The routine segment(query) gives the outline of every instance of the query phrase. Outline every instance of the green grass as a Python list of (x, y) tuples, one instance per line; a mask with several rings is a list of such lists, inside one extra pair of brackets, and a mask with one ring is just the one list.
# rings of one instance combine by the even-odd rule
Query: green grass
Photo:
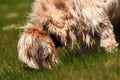
[[(0, 80), (120, 80), (120, 47), (117, 52), (114, 52), (114, 54), (111, 54), (107, 53), (100, 48), (98, 46), (97, 49), (89, 52), (89, 54), (84, 54), (86, 53), (81, 52), (77, 49), (72, 50), (70, 49), (66, 50), (62, 50), (59, 48), (57, 49), (61, 60), (62, 64), (60, 64), (56, 67), (55, 68), (50, 70), (45, 68), (42, 68), (39, 70), (24, 69), (21, 67), (21, 63), (18, 59), (17, 47), (17, 43), (19, 38), (19, 35), (21, 31), (17, 29), (12, 28), (25, 24), (27, 20), (28, 20), (27, 15), (31, 10), (31, 2), (32, 4), (33, 0), (0, 0)], [(11, 27), (10, 29), (8, 28)]]

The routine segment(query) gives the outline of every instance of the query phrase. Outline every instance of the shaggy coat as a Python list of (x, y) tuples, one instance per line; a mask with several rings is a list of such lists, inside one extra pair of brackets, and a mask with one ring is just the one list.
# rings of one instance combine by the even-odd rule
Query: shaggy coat
[(97, 35), (100, 39), (100, 46), (104, 48), (105, 48), (105, 50), (110, 52), (117, 47), (117, 43), (113, 32), (113, 25), (112, 25), (110, 20), (114, 17), (116, 8), (117, 8), (118, 2), (118, 0), (35, 0), (34, 4), (33, 2), (33, 8), (32, 6), (33, 11), (30, 15), (30, 18), (32, 22), (39, 21), (41, 25), (42, 23), (43, 28), (47, 28), (47, 32), (54, 36), (58, 42), (60, 42), (62, 46), (66, 46), (67, 43), (71, 43), (73, 44), (77, 40), (81, 41), (81, 44), (85, 44), (86, 47), (91, 47), (94, 43), (95, 45), (95, 35)]
[(18, 56), (19, 60), (23, 62), (24, 64), (25, 65), (26, 65), (31, 68), (38, 69), (39, 69), (40, 66), (44, 66), (50, 68), (51, 68), (56, 64), (54, 63), (58, 63), (57, 55), (53, 41), (51, 39), (46, 32), (43, 31), (39, 25), (33, 24), (35, 25), (28, 23), (30, 24), (25, 25), (24, 32), (22, 34), (18, 43), (18, 50), (19, 54)]
[[(66, 47), (67, 44), (70, 43), (73, 45), (76, 41), (80, 41), (80, 44), (83, 45), (88, 48), (93, 46), (96, 42), (96, 35), (97, 37), (101, 47), (103, 47), (106, 51), (110, 52), (115, 49), (118, 45), (115, 39), (115, 36), (113, 32), (113, 26), (111, 23), (111, 21), (115, 15), (116, 9), (118, 5), (118, 0), (35, 0), (32, 7), (32, 11), (29, 15), (30, 20), (29, 21), (28, 23), (31, 23), (32, 25), (34, 27), (30, 28), (31, 25), (26, 25), (24, 29), (25, 29), (22, 35), (21, 36), (18, 44), (19, 58), (22, 62), (28, 65), (29, 67), (34, 68), (38, 68), (39, 62), (41, 63), (44, 62), (40, 59), (35, 57), (43, 57), (43, 60), (47, 60), (46, 59), (48, 55), (53, 55), (55, 51), (54, 45), (54, 43), (57, 48), (59, 46)], [(41, 30), (35, 31), (32, 29), (37, 28), (35, 26), (35, 24), (37, 21)], [(54, 60), (50, 59), (50, 61), (55, 62)], [(46, 31), (47, 33), (47, 34), (45, 33)], [(43, 34), (44, 32), (44, 36)]]

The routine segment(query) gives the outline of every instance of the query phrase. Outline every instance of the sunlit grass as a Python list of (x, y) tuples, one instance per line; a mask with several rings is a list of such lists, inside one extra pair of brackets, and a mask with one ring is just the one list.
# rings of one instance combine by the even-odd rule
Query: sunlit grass
[(0, 80), (120, 80), (120, 47), (117, 52), (115, 52), (112, 54), (107, 53), (103, 50), (97, 46), (96, 49), (87, 53), (80, 52), (79, 49), (73, 49), (73, 50), (69, 48), (68, 50), (63, 50), (59, 48), (57, 49), (59, 54), (59, 57), (62, 63), (53, 69), (50, 70), (45, 68), (42, 68), (39, 70), (24, 69), (21, 65), (21, 63), (18, 59), (17, 47), (17, 43), (19, 38), (19, 35), (21, 32), (22, 31), (15, 28), (18, 27), (26, 23), (27, 19), (28, 21), (27, 15), (31, 10), (31, 3), (34, 1), (32, 0), (0, 0)]

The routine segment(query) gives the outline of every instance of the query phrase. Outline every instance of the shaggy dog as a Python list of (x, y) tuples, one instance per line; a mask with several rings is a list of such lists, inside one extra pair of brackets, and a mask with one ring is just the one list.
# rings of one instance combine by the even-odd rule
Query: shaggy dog
[[(83, 45), (88, 48), (93, 46), (96, 42), (96, 38), (97, 36), (101, 47), (103, 47), (106, 51), (110, 52), (115, 49), (118, 45), (118, 44), (115, 39), (115, 36), (113, 32), (113, 25), (111, 24), (111, 20), (112, 20), (115, 14), (117, 6), (118, 6), (118, 0), (35, 0), (35, 2), (33, 4), (32, 11), (33, 9), (32, 13), (28, 14), (30, 19), (28, 23), (31, 23), (31, 25), (27, 25), (24, 27), (24, 31), (19, 40), (18, 45), (19, 58), (22, 62), (26, 64), (30, 67), (33, 68), (38, 69), (39, 63), (43, 63), (47, 58), (49, 56), (54, 56), (54, 61), (51, 57), (50, 60), (50, 62), (56, 62), (56, 56), (53, 55), (55, 51), (54, 47), (54, 43), (56, 48), (59, 46), (64, 47), (66, 47), (67, 44), (70, 43), (73, 45), (76, 41), (79, 41), (81, 45)], [(40, 30), (37, 28), (36, 27), (35, 23), (38, 22), (40, 29)], [(32, 28), (31, 26), (32, 24)]]

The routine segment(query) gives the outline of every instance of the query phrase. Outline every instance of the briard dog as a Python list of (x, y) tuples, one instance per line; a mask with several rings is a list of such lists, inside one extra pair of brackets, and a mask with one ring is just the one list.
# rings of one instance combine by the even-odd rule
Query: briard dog
[(118, 0), (35, 0), (32, 7), (32, 11), (29, 15), (29, 20), (25, 26), (24, 25), (24, 30), (19, 40), (18, 45), (19, 59), (25, 64), (31, 68), (40, 69), (38, 68), (42, 65), (44, 66), (48, 65), (52, 67), (54, 63), (58, 63), (57, 53), (55, 48), (59, 46), (64, 47), (69, 43), (73, 45), (76, 41), (78, 42), (86, 48), (89, 48), (93, 46), (96, 42), (97, 41), (99, 42), (101, 47), (102, 47), (108, 52), (110, 52), (114, 50), (118, 45), (118, 44), (115, 39), (115, 36), (113, 30), (114, 30), (113, 26), (111, 22), (115, 16), (116, 10), (118, 6)]

